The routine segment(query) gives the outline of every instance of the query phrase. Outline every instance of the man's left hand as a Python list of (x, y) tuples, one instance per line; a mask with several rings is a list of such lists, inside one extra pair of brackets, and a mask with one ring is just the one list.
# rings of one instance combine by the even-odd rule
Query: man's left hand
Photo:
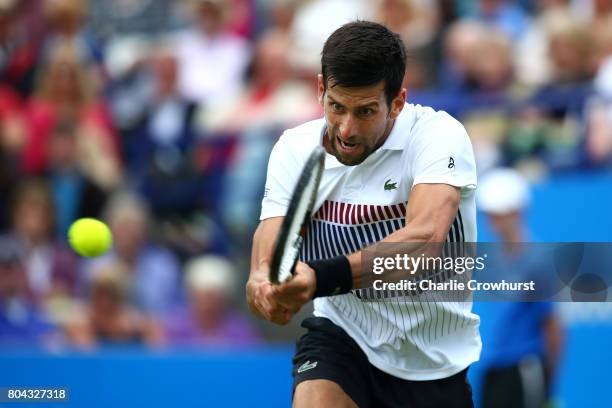
[(290, 280), (278, 285), (273, 285), (270, 295), (279, 305), (287, 309), (292, 316), (299, 311), (303, 305), (312, 299), (316, 288), (316, 279), (314, 270), (304, 263), (298, 261), (296, 265), (294, 275)]

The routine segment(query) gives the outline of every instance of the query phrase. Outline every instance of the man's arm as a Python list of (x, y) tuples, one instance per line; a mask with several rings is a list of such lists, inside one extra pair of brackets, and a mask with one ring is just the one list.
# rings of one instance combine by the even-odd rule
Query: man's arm
[[(436, 251), (443, 245), (451, 225), (458, 212), (460, 197), (460, 189), (447, 184), (418, 184), (412, 190), (406, 212), (406, 223), (404, 227), (389, 235), (380, 242), (387, 243), (420, 243), (414, 249), (416, 253)], [(317, 284), (315, 271), (308, 265), (298, 261), (293, 279), (280, 285), (274, 285), (267, 294), (274, 302), (277, 307), (284, 308), (289, 311), (288, 318), (312, 298)], [(361, 282), (368, 281), (363, 278), (372, 271), (364, 271), (362, 267), (362, 251), (358, 251), (347, 256), (350, 266), (353, 283), (353, 288), (359, 288)]]
[(254, 234), (252, 251), (250, 276), (246, 286), (246, 292), (247, 302), (252, 312), (265, 319), (281, 325), (287, 324), (298, 310), (313, 297), (314, 287), (311, 283), (314, 278), (314, 271), (301, 268), (295, 272), (290, 282), (286, 284), (286, 296), (292, 296), (292, 301), (284, 305), (280, 305), (275, 295), (277, 285), (273, 285), (269, 280), (269, 270), (273, 249), (284, 217), (274, 217), (262, 221)]
[[(418, 184), (412, 189), (406, 212), (406, 221), (404, 227), (390, 234), (379, 242), (386, 243), (415, 243), (414, 252), (420, 254), (424, 251), (433, 256), (438, 255), (440, 249), (445, 241), (451, 225), (458, 212), (460, 197), (460, 189), (447, 184)], [(362, 282), (366, 282), (370, 279), (362, 279), (372, 271), (362, 271), (362, 250), (348, 256), (353, 278), (353, 288), (359, 288)]]

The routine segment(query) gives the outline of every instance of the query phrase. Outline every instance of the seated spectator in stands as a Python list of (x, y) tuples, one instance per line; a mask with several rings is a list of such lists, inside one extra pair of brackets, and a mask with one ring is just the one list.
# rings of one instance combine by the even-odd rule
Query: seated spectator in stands
[(118, 144), (105, 103), (98, 97), (95, 78), (90, 75), (91, 69), (79, 62), (73, 48), (67, 46), (55, 49), (54, 53), (41, 69), (36, 94), (28, 103), (25, 114), (25, 122), (28, 142), (25, 146), (23, 167), (29, 173), (41, 173), (46, 166), (45, 155), (49, 137), (60, 118), (71, 117), (79, 125), (79, 144), (82, 145), (81, 158), (87, 166), (84, 170), (99, 187), (109, 189), (117, 185), (120, 180), (121, 172)]
[(186, 2), (180, 1), (156, 0), (136, 1), (115, 1), (109, 5), (108, 0), (88, 0), (89, 11), (87, 25), (92, 28), (96, 35), (104, 40), (104, 58), (108, 57), (107, 50), (108, 41), (134, 36), (140, 36), (153, 37), (175, 29), (183, 24), (182, 12)]
[(283, 33), (290, 35), (291, 27), (300, 2), (300, 0), (272, 0), (267, 3), (267, 16), (268, 20), (267, 23), (268, 30), (279, 30)]
[(455, 95), (463, 106), (459, 109), (459, 116), (463, 122), (472, 140), (480, 171), (499, 164), (501, 157), (498, 145), (504, 139), (509, 126), (508, 117), (514, 105), (519, 99), (520, 93), (516, 86), (512, 62), (512, 48), (509, 38), (501, 31), (482, 27), (482, 36), (466, 50), (464, 85), (458, 89)]
[(152, 95), (142, 107), (141, 116), (129, 130), (124, 133), (125, 151), (131, 180), (146, 196), (156, 214), (171, 212), (188, 212), (198, 207), (197, 199), (200, 193), (201, 183), (193, 162), (193, 149), (196, 138), (193, 124), (193, 120), (196, 104), (179, 94), (177, 87), (177, 60), (173, 51), (166, 47), (156, 51), (150, 60)]
[(234, 96), (239, 89), (250, 57), (249, 44), (243, 39), (230, 33), (227, 29), (227, 24), (232, 9), (227, 1), (221, 0), (196, 0), (194, 6), (194, 19), (192, 27), (178, 36), (176, 44), (179, 72), (178, 86), (182, 95), (205, 106), (211, 106), (224, 102), (229, 98)]
[(88, 11), (88, 0), (43, 0), (43, 9), (44, 17), (49, 28), (44, 41), (41, 60), (44, 64), (48, 57), (52, 57), (57, 48), (62, 48), (68, 46), (74, 49), (77, 60), (80, 64), (85, 64), (96, 67), (98, 71), (99, 79), (104, 79), (103, 74), (103, 60), (102, 51), (100, 46), (93, 35), (87, 31), (85, 23)]
[(594, 74), (591, 63), (593, 50), (589, 34), (585, 25), (575, 21), (570, 14), (556, 14), (548, 24), (549, 38), (548, 51), (552, 66), (552, 74), (547, 83), (535, 92), (530, 104), (550, 117), (562, 118), (568, 114), (579, 114), (582, 110), (584, 102), (590, 91), (590, 82)]
[(258, 202), (263, 190), (268, 157), (273, 145), (284, 129), (293, 127), (302, 122), (313, 119), (322, 115), (321, 107), (317, 102), (315, 87), (303, 81), (296, 80), (292, 75), (291, 67), (287, 56), (292, 43), (279, 30), (266, 32), (258, 41), (252, 67), (252, 74), (247, 85), (241, 91), (238, 97), (219, 109), (203, 109), (200, 125), (205, 132), (211, 135), (230, 135), (236, 137), (236, 146), (228, 166), (222, 186), (232, 186), (228, 189), (222, 189), (220, 211), (229, 228), (239, 235), (246, 236), (257, 222), (259, 207)]
[(99, 218), (107, 196), (106, 192), (93, 183), (82, 169), (88, 166), (82, 160), (87, 156), (81, 154), (81, 147), (78, 143), (84, 139), (79, 137), (77, 124), (70, 118), (59, 120), (52, 132), (48, 142), (45, 174), (53, 194), (55, 210), (56, 230), (59, 236), (65, 237), (69, 227), (76, 219), (86, 217)]
[(605, 20), (605, 25), (604, 23), (593, 25), (589, 27), (589, 37), (592, 43), (591, 66), (590, 71), (594, 72), (597, 75), (602, 66), (609, 56), (612, 56), (612, 15)]
[(529, 26), (530, 22), (527, 14), (515, 1), (509, 0), (476, 0), (477, 7), (474, 14), (469, 15), (486, 24), (503, 31), (507, 36), (513, 40), (519, 39)]
[(179, 265), (172, 253), (160, 246), (153, 244), (150, 239), (149, 230), (150, 217), (148, 207), (144, 201), (136, 195), (126, 192), (120, 192), (111, 196), (104, 211), (105, 217), (113, 234), (113, 248), (111, 252), (84, 265), (81, 288), (87, 288), (89, 283), (94, 277), (95, 270), (105, 264), (121, 262), (127, 267), (127, 302), (146, 314), (157, 314), (167, 311), (176, 303), (179, 293)]
[(230, 3), (231, 13), (227, 23), (228, 31), (238, 36), (248, 39), (252, 38), (255, 34), (256, 24), (256, 9), (258, 5), (256, 0), (225, 0)]
[(410, 90), (427, 88), (436, 82), (438, 60), (440, 56), (438, 51), (440, 31), (440, 12), (438, 2), (420, 2), (412, 0), (380, 0), (375, 11), (375, 21), (384, 24), (394, 32), (398, 33), (402, 39), (410, 57), (407, 69), (404, 86)]
[(555, 1), (544, 2), (540, 1), (538, 5), (540, 9), (539, 13), (535, 15), (532, 23), (529, 28), (515, 45), (515, 62), (517, 78), (520, 83), (530, 87), (537, 87), (542, 86), (550, 81), (553, 75), (553, 65), (550, 57), (549, 48), (550, 38), (555, 26), (557, 26), (560, 19), (575, 18), (570, 9), (568, 0), (553, 0)]
[(146, 198), (159, 228), (164, 231), (159, 234), (164, 243), (183, 258), (208, 251), (225, 254), (229, 242), (213, 211), (211, 218), (201, 213), (215, 209), (219, 201), (219, 187), (233, 141), (228, 138), (217, 138), (198, 143), (194, 124), (196, 103), (188, 99), (177, 90), (178, 63), (175, 50), (171, 48), (166, 38), (150, 44), (137, 41), (124, 43), (117, 52), (127, 57), (118, 71), (122, 73), (113, 86), (112, 97), (113, 115), (121, 129), (127, 168), (127, 185)]
[(515, 90), (512, 54), (512, 44), (507, 36), (499, 30), (487, 29), (481, 39), (469, 53), (466, 75), (466, 86), (465, 90), (470, 99), (467, 110), (488, 108), (506, 107), (512, 100)]
[(44, 181), (36, 179), (27, 179), (21, 181), (17, 188), (13, 201), (12, 216), (12, 236), (23, 246), (24, 256), (24, 267), (29, 287), (36, 301), (43, 303), (55, 297), (69, 297), (74, 293), (76, 281), (76, 256), (64, 243), (56, 238), (54, 226), (55, 222), (53, 198), (49, 187)]
[(38, 22), (38, 27), (34, 26), (31, 21), (27, 21), (28, 17), (32, 20), (28, 13), (32, 7), (32, 2), (21, 2), (17, 0), (5, 0), (0, 3), (0, 47), (2, 54), (0, 61), (0, 84), (10, 86), (22, 97), (29, 96), (34, 86), (34, 79), (41, 47), (40, 34), (40, 23)]
[(373, 2), (368, 0), (309, 0), (300, 2), (292, 24), (291, 33), (294, 43), (291, 48), (290, 59), (299, 71), (299, 75), (306, 80), (312, 80), (319, 71), (321, 52), (324, 43), (330, 34), (342, 25), (357, 19), (372, 19), (373, 11)]
[(247, 83), (235, 97), (217, 109), (203, 107), (203, 116), (200, 122), (201, 129), (207, 133), (224, 133), (235, 134), (255, 128), (260, 128), (280, 130), (290, 127), (319, 116), (322, 112), (316, 100), (315, 88), (308, 83), (297, 80), (292, 76), (292, 67), (288, 59), (288, 55), (291, 45), (290, 41), (281, 31), (268, 31), (258, 40), (251, 68), (251, 73)]
[(442, 88), (447, 88), (454, 89), (463, 87), (465, 82), (470, 61), (475, 49), (480, 43), (486, 31), (486, 27), (482, 24), (477, 22), (476, 21), (459, 21), (453, 24), (447, 29), (444, 44), (444, 57), (440, 75)]
[(580, 165), (583, 161), (581, 147), (583, 132), (581, 128), (585, 103), (592, 90), (592, 46), (588, 32), (583, 24), (575, 21), (570, 15), (560, 14), (549, 22), (549, 43), (548, 47), (552, 65), (552, 75), (548, 82), (539, 88), (534, 93), (517, 112), (516, 126), (510, 133), (506, 142), (505, 151), (509, 165), (525, 159), (529, 160), (536, 155), (546, 167), (553, 170), (570, 169)]
[(7, 86), (0, 84), (0, 231), (5, 231), (9, 229), (10, 222), (9, 221), (10, 217), (9, 200), (18, 181), (17, 177), (21, 175), (20, 159), (25, 141), (25, 133), (23, 127), (21, 100), (15, 91)]
[[(426, 106), (431, 106), (436, 109), (443, 110), (456, 117), (460, 117), (466, 106), (464, 93), (468, 83), (468, 71), (471, 63), (471, 59), (485, 36), (487, 29), (483, 24), (475, 21), (466, 21), (462, 20), (452, 24), (446, 30), (443, 43), (443, 58), (437, 74), (439, 84), (439, 88), (429, 90), (409, 89), (407, 98), (409, 103), (417, 103)], [(408, 78), (404, 78), (406, 82), (410, 82), (410, 68), (407, 67)], [(411, 64), (410, 59), (407, 65)]]
[(211, 255), (206, 255), (190, 260), (185, 267), (185, 287), (187, 292), (188, 304), (187, 308), (176, 311), (172, 314), (168, 315), (165, 324), (169, 343), (177, 345), (187, 345), (191, 346), (204, 345), (240, 345), (253, 344), (259, 342), (259, 336), (247, 317), (232, 306), (235, 295), (236, 283), (239, 278), (236, 271), (227, 259)]
[(34, 301), (28, 287), (28, 279), (25, 272), (24, 256), (21, 245), (15, 241), (5, 236), (0, 238), (0, 345), (5, 346), (9, 345), (38, 344), (45, 343), (53, 337), (54, 329), (41, 312)]
[(157, 345), (163, 342), (163, 334), (153, 319), (146, 317), (130, 306), (127, 300), (129, 280), (127, 266), (118, 261), (112, 261), (96, 267), (94, 271), (88, 292), (87, 302), (79, 307), (74, 308), (70, 317), (65, 320), (64, 325), (66, 336), (72, 344), (82, 347), (117, 345)]
[(612, 15), (612, 3), (608, 0), (592, 0), (591, 8), (592, 6), (592, 19), (593, 23), (597, 25), (602, 24), (608, 24)]

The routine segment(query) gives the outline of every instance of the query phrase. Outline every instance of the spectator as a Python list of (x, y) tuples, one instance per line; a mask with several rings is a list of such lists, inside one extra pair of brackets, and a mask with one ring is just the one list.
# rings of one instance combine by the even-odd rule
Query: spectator
[(10, 87), (22, 97), (30, 96), (34, 85), (34, 78), (40, 52), (41, 44), (39, 28), (26, 19), (32, 15), (32, 8), (17, 0), (8, 0), (0, 2), (0, 84)]
[(590, 71), (597, 73), (604, 62), (609, 56), (612, 56), (612, 15), (609, 18), (600, 24), (597, 24), (590, 27), (590, 38), (592, 41), (592, 59)]
[(176, 45), (179, 71), (178, 87), (182, 95), (205, 106), (212, 106), (225, 101), (236, 94), (241, 84), (248, 62), (250, 52), (248, 42), (228, 32), (226, 26), (230, 11), (228, 3), (222, 0), (196, 0), (194, 6), (194, 19), (192, 27), (178, 36)]
[(236, 271), (227, 259), (215, 256), (207, 255), (190, 260), (185, 267), (185, 286), (188, 293), (188, 310), (180, 310), (169, 316), (166, 325), (170, 343), (186, 345), (244, 345), (257, 343), (259, 337), (247, 318), (231, 306), (234, 297), (237, 278)]
[[(90, 10), (88, 21), (89, 25), (95, 32), (96, 36), (102, 39), (105, 43), (115, 38), (120, 38), (133, 35), (141, 35), (149, 37), (161, 34), (180, 27), (183, 23), (181, 13), (181, 7), (184, 2), (176, 2), (164, 0), (148, 0), (144, 2), (114, 1), (110, 6), (107, 0), (88, 0)], [(106, 51), (103, 56), (107, 57)]]
[(438, 43), (440, 30), (439, 19), (440, 19), (438, 5), (434, 2), (425, 2), (413, 0), (378, 0), (375, 19), (400, 35), (406, 47), (410, 61), (407, 67), (405, 85), (409, 90), (425, 88), (435, 83), (438, 60)]
[(142, 107), (142, 115), (133, 127), (124, 133), (126, 155), (128, 159), (130, 176), (138, 187), (142, 190), (157, 214), (172, 212), (191, 212), (197, 207), (200, 185), (199, 175), (192, 160), (194, 144), (196, 140), (193, 121), (196, 104), (179, 94), (177, 88), (177, 61), (173, 52), (167, 47), (157, 51), (150, 61), (152, 76), (153, 94)]
[[(483, 146), (487, 146), (490, 142), (499, 143), (504, 137), (507, 130), (507, 117), (518, 98), (518, 93), (515, 85), (512, 61), (512, 52), (510, 40), (503, 32), (492, 29), (485, 29), (484, 35), (469, 52), (465, 86), (461, 98), (466, 106), (462, 112), (462, 117), (472, 138), (475, 150), (480, 153), (484, 153)], [(486, 167), (496, 164), (497, 157), (485, 157), (481, 154), (478, 158), (481, 171)]]
[(84, 273), (81, 288), (86, 288), (95, 277), (95, 270), (105, 264), (109, 263), (113, 264), (119, 262), (125, 265), (127, 269), (127, 302), (146, 314), (159, 314), (174, 306), (178, 298), (179, 266), (174, 256), (167, 250), (150, 242), (150, 220), (148, 207), (142, 199), (130, 193), (124, 192), (118, 192), (110, 198), (104, 212), (104, 218), (108, 223), (113, 235), (113, 249), (109, 254), (91, 261), (84, 266)]
[(537, 157), (545, 163), (546, 167), (556, 170), (574, 168), (582, 163), (581, 145), (582, 141), (581, 125), (585, 103), (592, 90), (591, 81), (592, 47), (586, 27), (564, 14), (558, 14), (549, 24), (549, 54), (551, 59), (552, 73), (550, 80), (535, 92), (518, 112), (518, 126), (509, 134), (505, 148), (508, 162), (513, 164)]
[(163, 335), (160, 329), (153, 319), (144, 316), (128, 304), (126, 300), (128, 287), (127, 266), (117, 262), (108, 262), (95, 269), (89, 290), (88, 302), (79, 309), (74, 309), (71, 317), (65, 321), (65, 331), (70, 342), (76, 346), (85, 347), (116, 345), (160, 345), (163, 341)]
[(14, 188), (18, 182), (17, 178), (20, 174), (20, 159), (25, 141), (25, 132), (23, 126), (21, 101), (17, 93), (7, 86), (0, 84), (0, 231), (6, 231), (9, 227), (10, 212), (8, 198), (12, 196)]
[(527, 29), (530, 23), (527, 13), (514, 1), (510, 0), (477, 0), (477, 8), (472, 16), (486, 24), (491, 26), (504, 32), (507, 36), (513, 40), (518, 40)]
[(222, 217), (230, 229), (238, 236), (245, 236), (245, 230), (249, 231), (256, 226), (259, 208), (258, 201), (263, 191), (268, 154), (283, 129), (294, 126), (303, 121), (313, 119), (321, 114), (321, 107), (318, 105), (314, 87), (292, 77), (287, 55), (291, 46), (289, 40), (278, 31), (271, 31), (264, 34), (257, 43), (252, 69), (252, 75), (247, 85), (240, 93), (238, 97), (225, 107), (215, 110), (204, 110), (202, 125), (211, 134), (233, 135), (237, 138), (234, 153), (228, 164), (223, 185), (232, 187), (222, 190), (221, 207)]
[(463, 86), (466, 80), (468, 68), (470, 64), (470, 59), (481, 40), (484, 36), (486, 29), (482, 24), (472, 21), (461, 21), (455, 23), (446, 30), (446, 35), (444, 47), (445, 57), (444, 62), (441, 68), (441, 83), (444, 88), (452, 90)]
[(53, 195), (55, 211), (56, 231), (59, 236), (66, 236), (69, 227), (75, 219), (86, 217), (99, 218), (108, 194), (91, 181), (89, 177), (83, 170), (87, 168), (87, 163), (83, 161), (87, 156), (80, 152), (83, 146), (78, 144), (85, 139), (80, 137), (76, 123), (71, 118), (59, 119), (48, 140), (45, 174)]
[(23, 265), (29, 287), (36, 301), (42, 303), (55, 297), (68, 297), (74, 294), (76, 281), (76, 257), (66, 246), (63, 242), (57, 240), (54, 230), (55, 222), (53, 199), (49, 187), (44, 181), (37, 179), (29, 179), (21, 182), (16, 190), (13, 202), (12, 219), (12, 235), (23, 247), (24, 252)]
[[(465, 94), (468, 83), (468, 77), (470, 65), (470, 60), (485, 36), (487, 29), (483, 24), (473, 21), (460, 21), (452, 24), (446, 31), (443, 48), (443, 61), (438, 68), (438, 75), (439, 89), (409, 91), (408, 96), (409, 103), (421, 104), (434, 107), (440, 110), (444, 110), (453, 115), (459, 117), (467, 105), (464, 100)], [(409, 59), (407, 65), (412, 64)], [(405, 81), (410, 79), (405, 77)]]
[[(280, 129), (293, 126), (305, 120), (313, 119), (321, 114), (321, 109), (316, 102), (315, 88), (301, 81), (295, 79), (292, 75), (292, 69), (288, 56), (291, 46), (290, 40), (279, 31), (272, 30), (263, 34), (257, 43), (251, 69), (251, 74), (248, 82), (234, 99), (218, 109), (204, 109), (204, 116), (201, 122), (201, 126), (208, 133), (221, 133), (238, 134), (253, 128)], [(235, 117), (241, 117), (238, 122)]]
[(233, 33), (238, 36), (248, 39), (252, 38), (255, 33), (256, 28), (255, 24), (256, 0), (229, 0), (230, 14), (227, 25), (228, 27), (228, 31)]
[(553, 68), (549, 53), (549, 44), (555, 21), (568, 18), (574, 18), (566, 1), (553, 1), (546, 5), (542, 4), (540, 13), (535, 17), (532, 24), (515, 46), (515, 63), (517, 75), (517, 79), (523, 84), (530, 87), (536, 87), (541, 86), (551, 81), (553, 74)]
[(277, 30), (289, 36), (292, 25), (300, 0), (273, 0), (269, 2), (268, 11), (268, 30)]
[(367, 19), (372, 17), (373, 11), (370, 2), (362, 0), (308, 0), (303, 2), (297, 11), (291, 29), (291, 35), (294, 41), (290, 55), (290, 61), (295, 67), (299, 67), (303, 78), (311, 80), (319, 72), (320, 54), (326, 38), (336, 29), (342, 25), (356, 19)]
[(48, 57), (52, 57), (58, 48), (71, 47), (75, 52), (76, 60), (80, 63), (98, 68), (99, 79), (103, 79), (103, 58), (101, 49), (95, 38), (86, 30), (85, 24), (88, 11), (88, 4), (87, 0), (44, 0), (43, 12), (49, 28), (43, 47), (43, 53), (42, 62), (45, 63)]
[(120, 180), (121, 170), (118, 145), (107, 109), (103, 101), (99, 99), (95, 86), (95, 80), (86, 66), (78, 62), (74, 50), (69, 46), (58, 48), (43, 67), (36, 92), (36, 96), (29, 101), (25, 115), (28, 137), (24, 152), (24, 169), (31, 174), (41, 173), (46, 166), (45, 157), (49, 137), (60, 118), (72, 118), (79, 126), (79, 144), (83, 146), (79, 157), (87, 166), (84, 170), (87, 174), (100, 188), (109, 189), (117, 185)]
[(28, 280), (25, 273), (23, 253), (19, 244), (8, 237), (0, 237), (0, 342), (3, 346), (12, 345), (35, 344), (48, 344), (54, 336), (54, 329), (41, 312), (33, 301), (28, 286)]

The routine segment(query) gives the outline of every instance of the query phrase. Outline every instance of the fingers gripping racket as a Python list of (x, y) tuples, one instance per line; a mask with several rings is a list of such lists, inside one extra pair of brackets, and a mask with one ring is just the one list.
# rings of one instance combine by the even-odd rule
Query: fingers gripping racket
[(308, 158), (296, 185), (287, 212), (280, 229), (270, 266), (270, 281), (275, 284), (282, 283), (291, 278), (304, 240), (304, 234), (314, 206), (324, 166), (325, 152), (322, 147), (317, 146)]

